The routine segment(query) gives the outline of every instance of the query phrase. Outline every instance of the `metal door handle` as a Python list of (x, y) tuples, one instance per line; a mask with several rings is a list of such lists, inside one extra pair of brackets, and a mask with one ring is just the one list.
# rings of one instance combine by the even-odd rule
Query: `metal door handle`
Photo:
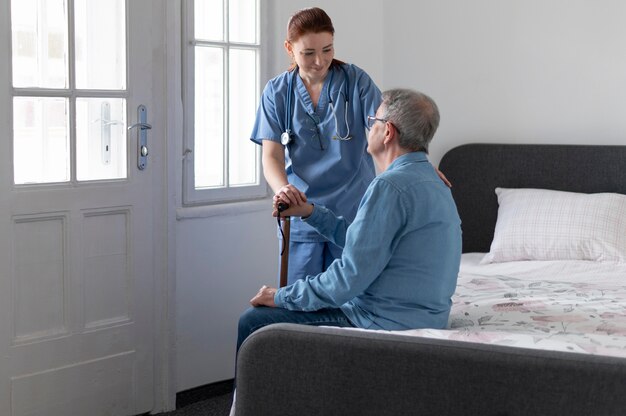
[(140, 123), (136, 123), (128, 127), (128, 130), (130, 130), (136, 127), (138, 127), (141, 129), (151, 129), (152, 127), (150, 124), (141, 122)]
[(111, 146), (111, 125), (115, 123), (110, 120), (110, 103), (107, 101), (103, 101), (101, 104), (101, 116), (100, 120), (101, 126), (101, 159), (102, 163), (106, 165), (110, 164)]
[(147, 164), (148, 151), (147, 142), (147, 130), (152, 129), (151, 125), (147, 123), (147, 108), (143, 105), (139, 105), (137, 109), (137, 118), (138, 122), (128, 127), (128, 131), (138, 126), (137, 137), (137, 165), (138, 169), (143, 170), (146, 168)]

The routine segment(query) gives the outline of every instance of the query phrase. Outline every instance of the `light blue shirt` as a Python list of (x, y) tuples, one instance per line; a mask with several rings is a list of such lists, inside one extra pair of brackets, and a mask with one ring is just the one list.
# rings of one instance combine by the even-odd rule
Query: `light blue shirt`
[[(292, 142), (286, 146), (285, 163), (288, 182), (306, 194), (309, 202), (325, 206), (352, 222), (360, 200), (375, 174), (373, 161), (367, 151), (367, 115), (374, 115), (382, 100), (380, 90), (363, 70), (352, 64), (344, 64), (345, 73), (340, 67), (333, 67), (326, 78), (316, 108), (313, 103), (299, 74), (293, 78), (292, 113)], [(294, 72), (285, 72), (270, 80), (264, 89), (251, 136), (252, 141), (260, 145), (264, 139), (280, 143), (281, 134), (287, 129), (287, 110), (286, 106), (288, 83)], [(295, 242), (321, 242), (327, 240), (299, 218), (293, 218), (291, 225), (291, 240)], [(341, 136), (346, 136), (348, 125), (353, 139), (345, 141), (331, 139), (338, 131)], [(348, 86), (348, 110), (346, 116), (346, 86)], [(335, 110), (334, 115), (329, 101), (329, 91)]]
[(361, 202), (355, 220), (349, 225), (345, 218), (335, 216), (328, 208), (315, 205), (312, 215), (305, 220), (333, 242), (344, 247), (342, 257), (334, 261), (326, 271), (277, 290), (274, 298), (276, 305), (290, 310), (311, 311), (326, 308), (340, 308), (355, 326), (362, 328), (393, 330), (420, 328), (446, 328), (459, 270), (461, 251), (461, 236), (460, 219), (450, 191), (440, 179), (423, 152), (415, 152), (400, 156), (370, 184)]

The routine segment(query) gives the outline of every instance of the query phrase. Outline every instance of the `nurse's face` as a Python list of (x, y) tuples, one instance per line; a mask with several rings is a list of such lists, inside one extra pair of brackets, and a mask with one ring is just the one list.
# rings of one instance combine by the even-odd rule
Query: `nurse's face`
[(326, 75), (334, 57), (334, 51), (333, 42), (334, 38), (332, 34), (328, 32), (323, 32), (319, 33), (308, 33), (303, 35), (293, 42), (285, 41), (285, 47), (289, 55), (292, 56), (299, 68), (299, 72), (301, 77), (316, 81), (324, 79)]

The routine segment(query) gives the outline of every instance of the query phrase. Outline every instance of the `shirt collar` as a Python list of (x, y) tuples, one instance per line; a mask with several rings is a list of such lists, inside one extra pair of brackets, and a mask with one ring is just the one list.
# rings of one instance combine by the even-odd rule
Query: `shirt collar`
[(410, 152), (402, 155), (395, 159), (389, 166), (387, 170), (394, 169), (402, 165), (413, 163), (428, 162), (428, 159), (426, 153), (421, 151), (416, 152)]

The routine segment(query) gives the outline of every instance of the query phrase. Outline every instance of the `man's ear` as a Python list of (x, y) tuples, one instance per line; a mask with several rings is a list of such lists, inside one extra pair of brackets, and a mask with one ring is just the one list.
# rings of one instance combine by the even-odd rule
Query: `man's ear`
[(390, 144), (397, 139), (397, 131), (392, 123), (386, 122), (383, 144), (388, 145)]

